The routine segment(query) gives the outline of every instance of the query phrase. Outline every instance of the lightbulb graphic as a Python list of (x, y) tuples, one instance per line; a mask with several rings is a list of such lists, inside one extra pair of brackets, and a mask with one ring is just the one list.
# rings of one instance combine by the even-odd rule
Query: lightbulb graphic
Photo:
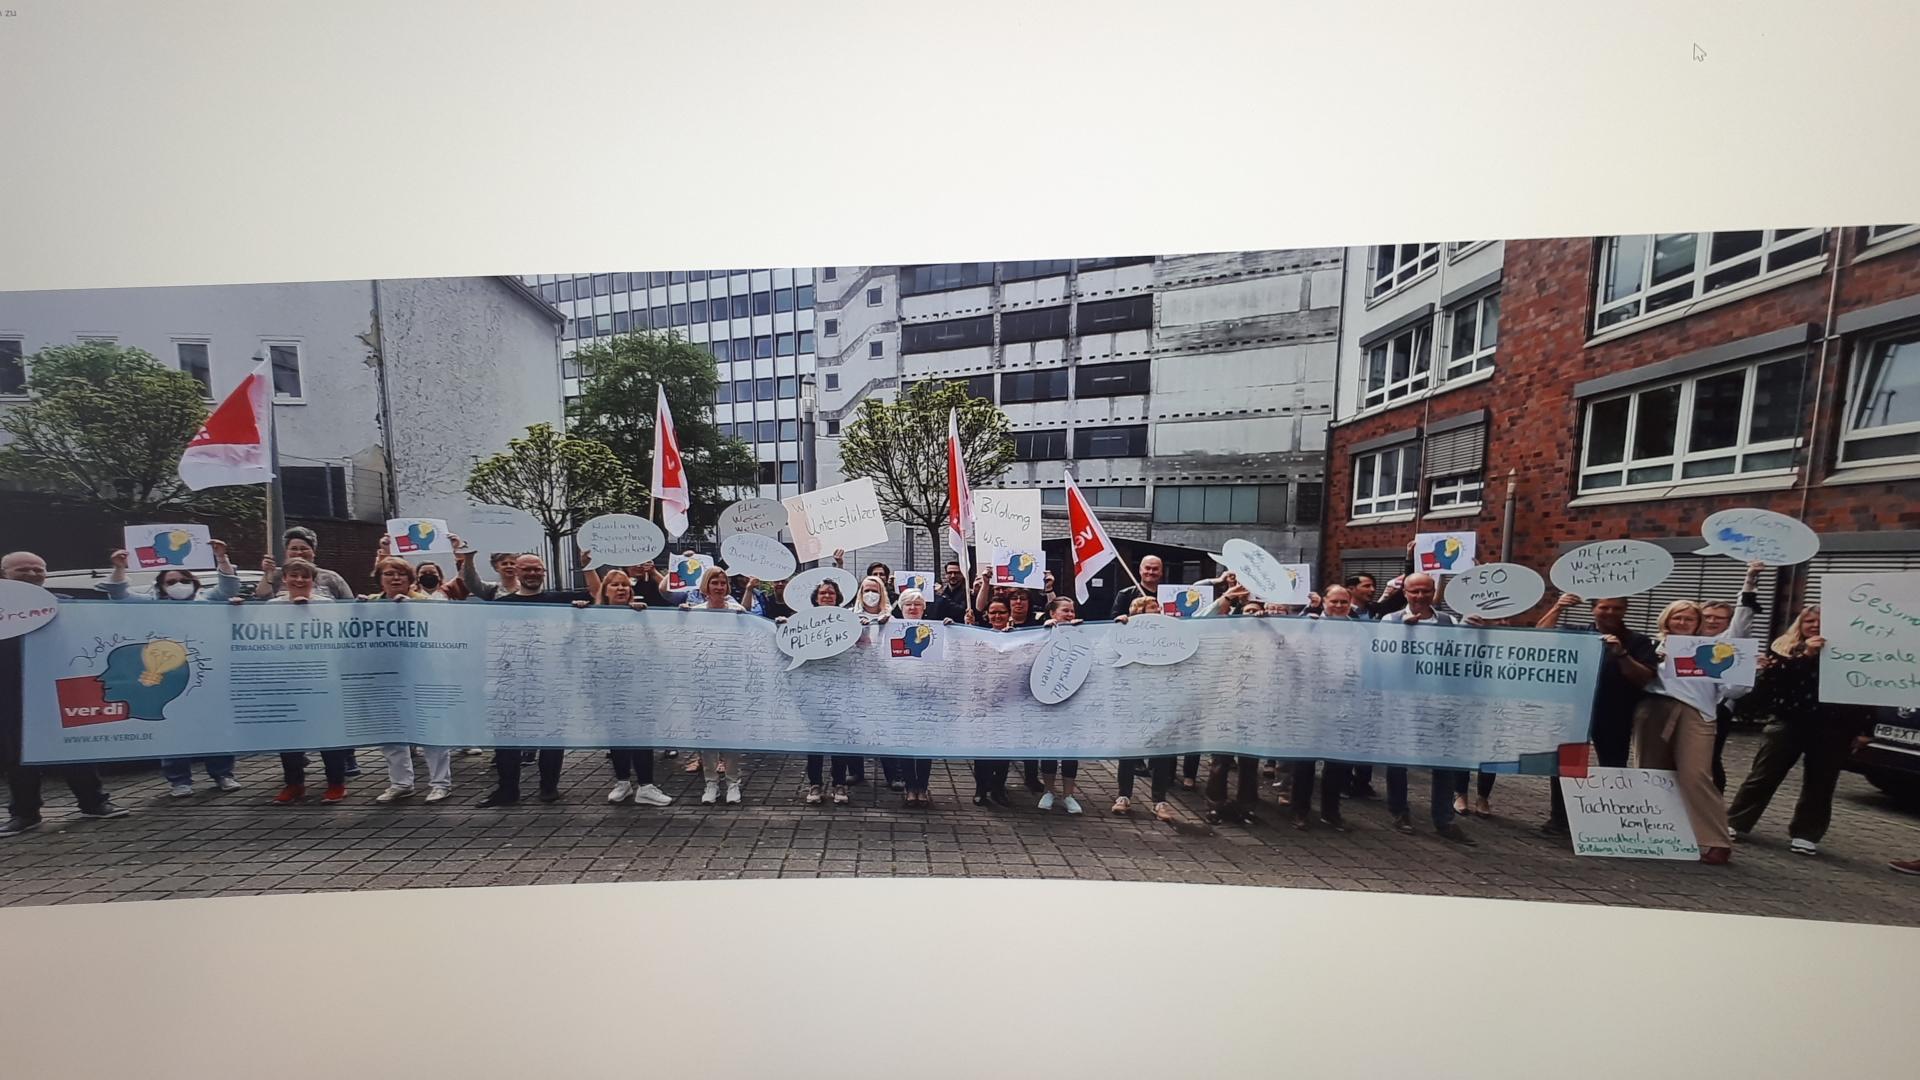
[(181, 667), (187, 661), (187, 650), (181, 643), (163, 639), (158, 639), (148, 643), (141, 651), (143, 670), (138, 679), (141, 685), (151, 687), (159, 685), (167, 673)]

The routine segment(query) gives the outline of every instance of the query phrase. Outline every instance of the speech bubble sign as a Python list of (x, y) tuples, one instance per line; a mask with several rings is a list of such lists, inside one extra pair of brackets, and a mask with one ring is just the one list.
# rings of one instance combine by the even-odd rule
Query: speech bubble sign
[(1133, 615), (1127, 623), (1115, 626), (1109, 633), (1109, 641), (1120, 655), (1113, 667), (1120, 667), (1135, 663), (1157, 666), (1176, 664), (1190, 658), (1198, 651), (1199, 631), (1190, 623), (1164, 615), (1154, 614)]
[(1263, 548), (1246, 539), (1232, 538), (1223, 545), (1219, 558), (1220, 563), (1234, 573), (1239, 584), (1245, 587), (1253, 597), (1264, 602), (1294, 605), (1304, 605), (1310, 602), (1311, 570), (1306, 564), (1283, 564)]
[(739, 532), (732, 535), (722, 542), (721, 555), (729, 574), (736, 576), (751, 576), (761, 580), (778, 581), (792, 576), (797, 566), (793, 553), (776, 538), (758, 533)]
[(747, 498), (732, 503), (721, 512), (717, 524), (719, 538), (723, 541), (734, 533), (747, 533), (776, 537), (789, 525), (788, 510), (777, 500), (762, 498)]
[(1701, 534), (1708, 546), (1696, 553), (1704, 555), (1724, 555), (1744, 563), (1757, 561), (1776, 566), (1797, 564), (1811, 559), (1819, 549), (1819, 537), (1812, 529), (1799, 520), (1774, 512), (1757, 508), (1736, 508), (1716, 512), (1706, 518), (1701, 527)]
[(590, 519), (582, 525), (576, 536), (576, 545), (589, 553), (596, 565), (630, 566), (652, 561), (666, 548), (666, 538), (662, 530), (649, 519), (627, 514), (607, 514)]
[(1093, 649), (1090, 632), (1084, 627), (1061, 625), (1049, 629), (1047, 640), (1030, 669), (1029, 686), (1034, 698), (1044, 704), (1056, 704), (1068, 699), (1082, 686), (1093, 666)]
[(1528, 566), (1512, 563), (1488, 563), (1454, 574), (1445, 589), (1445, 604), (1460, 614), (1495, 619), (1517, 616), (1535, 606), (1544, 595), (1546, 585), (1542, 577)]
[(1627, 597), (1648, 591), (1663, 582), (1671, 573), (1674, 565), (1672, 555), (1658, 545), (1636, 540), (1601, 540), (1579, 546), (1562, 555), (1550, 568), (1550, 578), (1557, 589), (1588, 599)]
[(59, 601), (55, 595), (41, 586), (22, 581), (0, 579), (0, 639), (19, 637), (48, 624), (58, 613)]
[(851, 573), (842, 568), (829, 566), (810, 569), (796, 574), (787, 584), (784, 595), (786, 603), (797, 611), (815, 608), (814, 595), (823, 582), (832, 582), (837, 586), (844, 607), (851, 607), (857, 600), (858, 582)]
[(815, 607), (798, 611), (777, 629), (777, 643), (781, 652), (792, 660), (786, 670), (791, 671), (808, 662), (834, 656), (851, 649), (862, 633), (862, 624), (859, 616), (850, 610), (839, 608)]

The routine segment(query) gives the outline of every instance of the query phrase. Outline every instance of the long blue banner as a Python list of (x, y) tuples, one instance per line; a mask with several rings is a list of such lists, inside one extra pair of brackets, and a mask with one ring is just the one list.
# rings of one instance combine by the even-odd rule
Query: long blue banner
[[(1206, 751), (1464, 768), (1513, 768), (1520, 759), (1586, 740), (1603, 646), (1593, 634), (1278, 618), (1199, 618), (1180, 628), (1198, 640), (1191, 658), (1151, 667), (1113, 623), (1009, 633), (928, 624), (904, 649), (876, 625), (845, 653), (797, 665), (778, 648), (774, 624), (742, 614), (465, 603), (290, 605), (130, 604), (64, 603), (56, 620), (25, 638), (25, 760), (36, 762), (127, 759), (408, 742), (436, 746), (669, 747), (941, 757), (1103, 758)], [(1080, 665), (1086, 678), (1066, 699), (1049, 705), (1036, 698), (1036, 661), (1049, 677)]]

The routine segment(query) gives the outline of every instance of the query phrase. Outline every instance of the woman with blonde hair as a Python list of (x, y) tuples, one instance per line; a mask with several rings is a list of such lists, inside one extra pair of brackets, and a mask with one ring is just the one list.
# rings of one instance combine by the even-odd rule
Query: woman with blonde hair
[[(437, 591), (427, 592), (418, 587), (418, 570), (404, 558), (388, 556), (378, 560), (374, 573), (380, 585), (380, 592), (360, 597), (365, 602), (418, 602), (445, 601), (445, 595)], [(410, 743), (383, 743), (380, 748), (386, 761), (389, 783), (387, 789), (375, 797), (376, 802), (385, 804), (412, 797), (415, 790), (415, 772)], [(428, 771), (429, 787), (426, 802), (441, 802), (451, 794), (451, 747), (422, 746), (421, 750)]]
[(1743, 836), (1754, 828), (1786, 775), (1804, 757), (1802, 785), (1788, 828), (1792, 853), (1813, 856), (1830, 823), (1833, 798), (1839, 775), (1855, 741), (1871, 732), (1871, 712), (1864, 707), (1821, 703), (1819, 657), (1825, 646), (1819, 605), (1806, 606), (1788, 629), (1772, 642), (1753, 692), (1771, 715), (1747, 778), (1736, 793), (1729, 816), (1732, 835)]
[[(1712, 776), (1713, 747), (1717, 733), (1715, 717), (1722, 690), (1718, 680), (1699, 678), (1669, 678), (1657, 670), (1634, 714), (1640, 769), (1673, 770), (1704, 862), (1716, 866), (1730, 861), (1731, 847), (1723, 841), (1728, 829), (1726, 810)], [(1658, 652), (1664, 662), (1669, 636), (1693, 636), (1700, 628), (1700, 605), (1692, 600), (1673, 601), (1662, 611), (1656, 623)]]
[[(674, 801), (655, 784), (653, 749), (649, 747), (612, 747), (609, 754), (616, 781), (607, 798), (607, 803), (618, 804), (631, 800), (634, 805), (667, 806)], [(575, 608), (601, 607), (623, 607), (635, 611), (645, 611), (648, 605), (637, 597), (632, 577), (624, 570), (612, 569), (598, 578), (590, 601), (574, 601)]]
[[(700, 801), (702, 805), (712, 806), (721, 799), (719, 783), (722, 772), (726, 775), (725, 803), (729, 805), (741, 804), (745, 770), (738, 752), (702, 747), (698, 752), (705, 783)], [(729, 612), (745, 615), (746, 609), (731, 596), (731, 579), (724, 569), (712, 567), (700, 576), (697, 599), (680, 604), (683, 611)], [(730, 770), (728, 758), (732, 758)]]

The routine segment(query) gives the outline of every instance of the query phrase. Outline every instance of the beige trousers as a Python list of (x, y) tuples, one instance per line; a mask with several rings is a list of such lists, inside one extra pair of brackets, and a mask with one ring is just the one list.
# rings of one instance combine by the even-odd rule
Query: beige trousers
[(1643, 769), (1674, 771), (1699, 848), (1730, 847), (1728, 817), (1721, 793), (1713, 782), (1712, 765), (1716, 731), (1716, 720), (1675, 699), (1657, 694), (1646, 694), (1635, 713), (1635, 738), (1638, 748), (1638, 766)]

